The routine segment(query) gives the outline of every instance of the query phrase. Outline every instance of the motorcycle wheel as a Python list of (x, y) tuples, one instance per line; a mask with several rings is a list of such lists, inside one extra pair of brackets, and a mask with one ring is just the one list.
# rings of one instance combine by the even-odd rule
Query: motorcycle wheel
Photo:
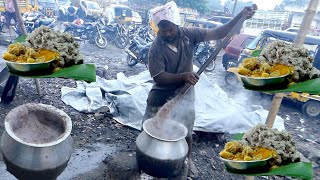
[(117, 38), (116, 36), (115, 44), (118, 48), (123, 49), (127, 46), (128, 42), (128, 38), (125, 36), (118, 36)]
[[(215, 60), (214, 60), (212, 61), (211, 61), (209, 65), (205, 68), (205, 71), (210, 72), (214, 70), (215, 68)], [(203, 57), (199, 58), (199, 60), (198, 60), (201, 66), (203, 65), (210, 56), (201, 56)]]
[(127, 59), (127, 64), (132, 67), (133, 66), (135, 66), (138, 62), (138, 61), (128, 54), (127, 53), (126, 61)]
[(211, 61), (209, 65), (205, 68), (205, 71), (210, 72), (214, 70), (215, 68), (215, 61), (213, 61), (215, 60)]
[(236, 87), (239, 83), (239, 82), (236, 75), (234, 73), (228, 72), (227, 73), (225, 76), (225, 81), (226, 85), (232, 87)]
[(105, 49), (106, 48), (108, 43), (107, 42), (107, 38), (101, 35), (100, 38), (98, 35), (94, 37), (94, 41), (97, 46), (102, 49)]

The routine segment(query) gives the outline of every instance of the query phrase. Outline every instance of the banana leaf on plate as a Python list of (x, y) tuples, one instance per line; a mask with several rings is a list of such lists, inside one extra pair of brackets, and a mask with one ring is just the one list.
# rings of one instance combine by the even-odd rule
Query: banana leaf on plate
[[(52, 73), (53, 74), (40, 75), (26, 76), (15, 74), (11, 72), (9, 72), (13, 75), (26, 77), (35, 78), (68, 78), (78, 80), (82, 80), (88, 82), (95, 82), (96, 80), (96, 70), (94, 64), (81, 64), (77, 65), (74, 65), (70, 67), (64, 68)], [(19, 43), (25, 42), (27, 36), (23, 35), (16, 38), (15, 42), (21, 42)]]
[[(82, 80), (88, 82), (95, 82), (96, 80), (96, 70), (94, 64), (80, 64), (78, 65), (74, 65), (70, 67), (64, 68), (52, 73), (53, 74), (40, 75), (28, 76), (24, 76), (22, 77), (39, 78), (68, 78), (78, 80)], [(19, 75), (11, 73), (13, 75), (21, 76), (23, 75)]]
[(320, 78), (316, 78), (316, 79), (309, 80), (302, 82), (294, 84), (290, 86), (285, 89), (275, 90), (265, 91), (268, 92), (274, 93), (287, 92), (302, 92), (312, 94), (320, 94)]
[[(312, 180), (313, 176), (313, 172), (312, 163), (310, 162), (297, 162), (295, 163), (290, 163), (290, 164), (271, 169), (270, 171), (266, 172), (254, 172), (250, 173), (246, 172), (237, 172), (230, 170), (226, 168), (227, 171), (231, 173), (238, 174), (246, 176), (285, 176), (289, 177), (302, 179), (307, 180)], [(241, 133), (237, 134), (234, 134), (232, 138), (232, 139), (237, 141), (241, 140), (244, 134), (245, 133)]]

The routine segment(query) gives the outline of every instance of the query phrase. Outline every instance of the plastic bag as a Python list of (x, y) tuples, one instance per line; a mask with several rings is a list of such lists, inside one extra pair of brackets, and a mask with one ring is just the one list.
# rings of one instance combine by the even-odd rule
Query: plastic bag
[(167, 20), (177, 25), (181, 25), (181, 23), (179, 11), (177, 6), (175, 2), (173, 1), (171, 1), (162, 6), (160, 6), (150, 10), (150, 15), (153, 22), (154, 20), (155, 24), (157, 24), (162, 20)]

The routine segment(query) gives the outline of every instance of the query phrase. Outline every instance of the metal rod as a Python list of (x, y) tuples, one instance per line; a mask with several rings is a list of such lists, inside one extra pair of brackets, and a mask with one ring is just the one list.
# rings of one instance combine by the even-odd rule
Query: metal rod
[[(234, 34), (239, 28), (247, 18), (245, 13), (236, 24), (230, 31), (220, 44), (214, 51), (211, 55), (200, 68), (197, 72), (198, 75), (202, 75), (201, 74), (211, 62), (212, 61), (215, 59), (223, 47), (227, 45), (229, 42), (229, 41)], [(181, 97), (189, 90), (192, 85), (188, 83), (187, 83), (179, 93)]]
[(229, 43), (229, 41), (231, 38), (243, 23), (247, 18), (246, 15), (243, 15), (239, 21), (236, 24), (230, 31), (227, 35), (223, 40), (221, 43), (214, 51), (211, 55), (206, 61), (200, 68), (197, 72), (198, 75), (200, 75), (206, 68), (211, 62), (212, 60), (216, 59), (216, 58), (219, 53), (223, 48), (224, 47)]

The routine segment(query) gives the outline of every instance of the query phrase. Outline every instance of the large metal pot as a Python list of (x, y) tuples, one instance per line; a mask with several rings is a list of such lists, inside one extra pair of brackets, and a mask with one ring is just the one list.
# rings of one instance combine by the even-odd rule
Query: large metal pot
[(136, 156), (138, 164), (140, 170), (142, 170), (146, 173), (154, 177), (163, 178), (172, 177), (176, 175), (180, 172), (184, 165), (185, 160), (188, 152), (188, 146), (185, 138), (187, 135), (187, 130), (185, 126), (175, 121), (170, 120), (166, 120), (160, 123), (155, 120), (157, 119), (147, 119), (143, 124), (143, 130), (137, 138), (136, 141)]
[(70, 117), (62, 111), (52, 106), (41, 104), (25, 104), (10, 111), (5, 118), (5, 131), (2, 136), (1, 141), (1, 151), (8, 170), (11, 173), (18, 179), (56, 179), (63, 171), (67, 165), (73, 149), (73, 142), (70, 135), (71, 133), (72, 125)]

